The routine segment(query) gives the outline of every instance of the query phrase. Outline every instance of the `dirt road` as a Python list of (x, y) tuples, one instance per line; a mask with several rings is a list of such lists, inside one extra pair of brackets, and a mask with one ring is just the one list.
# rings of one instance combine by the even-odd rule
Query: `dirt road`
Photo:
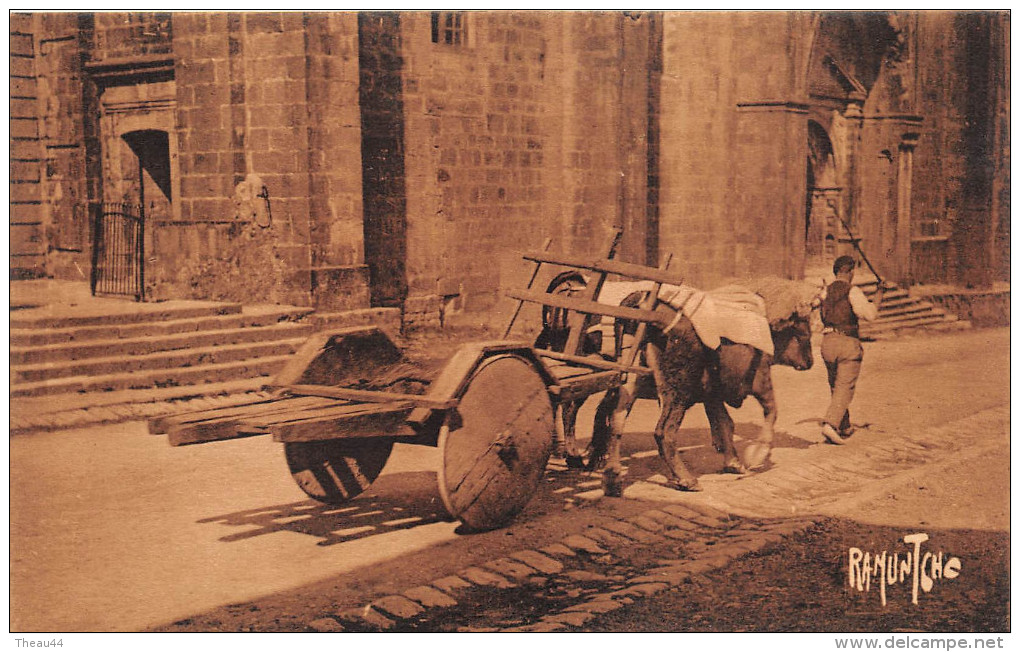
[[(161, 438), (145, 434), (144, 423), (16, 437), (11, 441), (11, 631), (136, 631), (148, 628), (196, 631), (292, 631), (306, 629), (310, 620), (364, 604), (375, 597), (405, 590), (521, 549), (548, 546), (611, 518), (632, 518), (656, 506), (688, 499), (659, 485), (651, 431), (658, 413), (653, 401), (635, 408), (625, 441), (630, 483), (623, 499), (602, 499), (598, 478), (551, 467), (540, 493), (511, 527), (483, 534), (460, 535), (456, 523), (445, 520), (435, 487), (436, 450), (422, 447), (399, 447), (373, 489), (346, 506), (332, 509), (306, 500), (289, 478), (279, 445), (263, 438), (173, 449)], [(804, 421), (820, 414), (828, 397), (823, 365), (804, 373), (778, 368), (775, 381), (780, 407), (777, 445), (770, 470), (744, 478), (717, 475), (719, 457), (709, 450), (707, 422), (699, 409), (683, 425), (693, 468), (703, 474), (705, 504), (760, 509), (781, 504), (791, 471), (839, 455), (852, 470), (870, 437), (924, 438), (932, 428), (1009, 405), (1009, 331), (996, 329), (867, 344), (864, 375), (855, 402), (854, 421), (878, 424), (843, 452), (822, 444), (815, 425)], [(933, 460), (891, 449), (872, 476), (840, 479), (855, 492), (874, 481)], [(754, 435), (761, 409), (749, 404), (734, 413), (738, 435)], [(991, 438), (1004, 438), (1001, 413), (996, 413)], [(818, 478), (804, 477), (803, 486), (826, 487)], [(954, 440), (944, 433), (939, 440), (951, 451)]]

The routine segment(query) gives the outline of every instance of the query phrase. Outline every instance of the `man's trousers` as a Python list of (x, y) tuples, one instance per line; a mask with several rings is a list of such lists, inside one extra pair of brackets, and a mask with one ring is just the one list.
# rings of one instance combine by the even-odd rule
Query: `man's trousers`
[(858, 339), (836, 332), (824, 334), (821, 349), (821, 353), (827, 369), (831, 398), (824, 420), (840, 433), (846, 432), (850, 426), (849, 407), (853, 397), (863, 358), (863, 347)]

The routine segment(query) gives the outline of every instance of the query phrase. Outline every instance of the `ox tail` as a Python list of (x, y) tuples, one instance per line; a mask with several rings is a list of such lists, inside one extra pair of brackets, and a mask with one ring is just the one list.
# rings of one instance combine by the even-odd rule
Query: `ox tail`
[(611, 389), (600, 403), (596, 411), (594, 420), (589, 458), (586, 470), (593, 471), (605, 466), (612, 434), (612, 419), (615, 406), (619, 399), (619, 389)]

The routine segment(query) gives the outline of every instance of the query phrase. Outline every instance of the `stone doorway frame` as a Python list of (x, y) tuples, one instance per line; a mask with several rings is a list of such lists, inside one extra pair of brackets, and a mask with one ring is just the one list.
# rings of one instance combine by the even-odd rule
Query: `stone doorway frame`
[[(103, 88), (98, 98), (100, 149), (103, 201), (139, 203), (146, 202), (143, 210), (146, 215), (143, 237), (146, 259), (141, 262), (144, 267), (155, 261), (154, 255), (160, 250), (156, 242), (161, 227), (180, 222), (181, 200), (178, 138), (175, 126), (176, 108), (176, 88), (173, 80), (145, 82), (127, 85), (111, 85)], [(123, 159), (127, 149), (137, 156), (131, 141), (133, 136), (148, 132), (166, 133), (169, 181), (164, 185), (145, 173), (141, 158), (135, 171), (123, 169)], [(125, 180), (137, 177), (140, 185), (137, 198), (123, 196)], [(167, 210), (151, 215), (150, 204), (164, 197)], [(145, 288), (144, 295), (152, 294)], [(168, 188), (170, 192), (169, 197), (165, 197)]]

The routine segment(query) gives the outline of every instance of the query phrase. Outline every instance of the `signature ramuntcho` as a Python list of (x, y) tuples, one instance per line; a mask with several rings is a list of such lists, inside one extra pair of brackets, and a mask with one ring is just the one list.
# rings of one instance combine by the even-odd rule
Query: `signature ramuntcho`
[(913, 545), (913, 550), (904, 553), (883, 551), (879, 553), (865, 552), (855, 547), (849, 548), (848, 563), (848, 578), (851, 589), (863, 592), (870, 591), (873, 578), (878, 585), (883, 606), (887, 603), (886, 592), (887, 586), (904, 583), (909, 577), (912, 583), (911, 591), (912, 603), (918, 604), (918, 587), (926, 593), (931, 591), (936, 580), (945, 579), (955, 579), (959, 574), (962, 562), (956, 557), (947, 557), (941, 550), (936, 553), (921, 550), (922, 544), (930, 538), (927, 533), (915, 533), (903, 537), (904, 544)]

